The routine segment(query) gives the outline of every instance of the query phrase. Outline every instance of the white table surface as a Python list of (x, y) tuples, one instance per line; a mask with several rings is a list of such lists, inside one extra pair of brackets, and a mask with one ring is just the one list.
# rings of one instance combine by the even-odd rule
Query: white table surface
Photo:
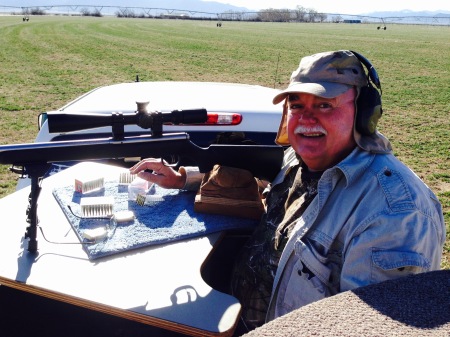
[[(201, 268), (214, 246), (220, 239), (220, 233), (173, 243), (143, 248), (91, 261), (80, 244), (57, 244), (46, 242), (38, 229), (38, 254), (33, 254), (27, 251), (27, 240), (23, 238), (27, 227), (26, 212), (30, 188), (24, 188), (0, 200), (0, 209), (2, 217), (0, 224), (0, 283), (15, 288), (51, 298), (148, 324), (188, 334), (219, 335), (228, 335), (232, 333), (241, 308), (239, 302), (233, 297), (213, 289), (201, 278)], [(52, 194), (53, 187), (66, 185), (71, 183), (84, 172), (103, 172), (105, 177), (116, 177), (121, 168), (103, 164), (85, 162), (78, 164), (43, 180), (41, 194), (38, 201), (38, 211), (39, 224), (48, 240), (56, 242), (79, 242), (74, 232)]]

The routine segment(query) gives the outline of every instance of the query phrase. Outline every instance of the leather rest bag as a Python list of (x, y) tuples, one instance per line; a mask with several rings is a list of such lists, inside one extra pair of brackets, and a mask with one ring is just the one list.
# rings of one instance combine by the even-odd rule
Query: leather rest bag
[(259, 219), (264, 212), (264, 208), (259, 191), (257, 181), (249, 171), (231, 167), (215, 165), (213, 169), (205, 175), (195, 199), (194, 206), (194, 210), (201, 213), (207, 213), (218, 214), (255, 219)]

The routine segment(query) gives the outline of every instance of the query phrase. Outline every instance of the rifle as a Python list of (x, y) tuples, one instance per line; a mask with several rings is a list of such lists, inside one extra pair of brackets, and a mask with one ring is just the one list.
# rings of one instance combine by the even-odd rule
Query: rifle
[[(164, 123), (181, 124), (192, 124), (206, 122), (207, 114), (206, 109), (182, 110), (175, 110), (169, 113), (155, 112), (147, 112), (145, 103), (138, 103), (138, 110), (133, 113), (123, 113), (99, 114), (82, 112), (78, 113), (51, 112), (47, 113), (49, 132), (67, 132), (106, 126), (112, 126), (112, 136), (105, 138), (68, 140), (0, 146), (0, 164), (12, 164), (11, 170), (16, 173), (28, 176), (31, 180), (31, 189), (27, 211), (27, 220), (29, 224), (24, 237), (29, 239), (28, 246), (28, 251), (37, 252), (37, 202), (41, 188), (41, 181), (53, 163), (72, 161), (77, 161), (155, 157), (167, 159), (168, 164), (175, 167), (194, 164), (199, 167), (200, 172), (205, 173), (211, 170), (215, 164), (240, 168), (251, 171), (255, 177), (271, 181), (280, 170), (283, 157), (283, 147), (275, 145), (240, 145), (212, 144), (208, 147), (199, 147), (190, 140), (189, 134), (184, 132), (163, 134), (162, 129)], [(151, 129), (151, 134), (135, 136), (125, 136), (124, 125), (135, 124), (145, 129)]]

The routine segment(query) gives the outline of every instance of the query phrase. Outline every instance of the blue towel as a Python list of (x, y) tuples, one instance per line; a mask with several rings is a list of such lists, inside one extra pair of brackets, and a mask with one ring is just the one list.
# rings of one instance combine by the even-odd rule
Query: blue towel
[[(163, 199), (148, 205), (140, 206), (134, 201), (128, 201), (128, 189), (126, 185), (121, 185), (113, 181), (106, 181), (103, 189), (83, 195), (74, 191), (73, 185), (55, 188), (53, 194), (58, 202), (81, 242), (91, 260), (110, 255), (146, 246), (165, 243), (178, 240), (200, 236), (215, 232), (234, 229), (252, 230), (258, 222), (250, 219), (220, 215), (196, 213), (194, 209), (195, 192), (190, 192), (156, 187), (154, 194)], [(125, 210), (132, 210), (136, 218), (132, 221), (115, 224), (107, 219), (90, 219), (76, 217), (81, 215), (81, 209), (80, 202), (82, 197), (97, 197), (100, 196), (114, 196), (114, 212)], [(84, 229), (93, 229), (98, 227), (108, 228), (107, 236), (95, 243), (91, 243), (83, 237)]]

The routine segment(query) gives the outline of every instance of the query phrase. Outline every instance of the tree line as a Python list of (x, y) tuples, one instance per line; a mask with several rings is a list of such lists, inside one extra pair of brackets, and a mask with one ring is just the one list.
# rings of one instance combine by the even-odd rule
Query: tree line
[(261, 10), (257, 12), (253, 13), (245, 12), (226, 12), (221, 14), (221, 18), (225, 20), (227, 19), (234, 20), (245, 20), (245, 16), (250, 15), (250, 18), (247, 17), (247, 20), (253, 21), (270, 22), (323, 22), (327, 20), (327, 14), (323, 13), (320, 13), (314, 9), (310, 8), (306, 8), (302, 6), (297, 6), (296, 9), (276, 9), (272, 8)]
[[(143, 18), (147, 17), (149, 18), (166, 17), (192, 19), (217, 19), (227, 21), (250, 21), (273, 22), (323, 22), (327, 20), (327, 14), (318, 12), (311, 8), (306, 8), (302, 6), (298, 6), (294, 9), (273, 9), (275, 8), (264, 9), (257, 12), (250, 12), (228, 11), (221, 13), (216, 13), (194, 12), (185, 10), (167, 9), (171, 14), (163, 14), (151, 15), (152, 8), (117, 7), (115, 14), (118, 17)], [(103, 16), (102, 11), (103, 7), (109, 6), (81, 6), (73, 5), (72, 8), (82, 7), (78, 11), (78, 15), (87, 16), (94, 16), (99, 17)], [(33, 8), (29, 7), (22, 7), (22, 15), (45, 15), (46, 11), (38, 6)], [(53, 6), (56, 7), (64, 7), (62, 6)]]

